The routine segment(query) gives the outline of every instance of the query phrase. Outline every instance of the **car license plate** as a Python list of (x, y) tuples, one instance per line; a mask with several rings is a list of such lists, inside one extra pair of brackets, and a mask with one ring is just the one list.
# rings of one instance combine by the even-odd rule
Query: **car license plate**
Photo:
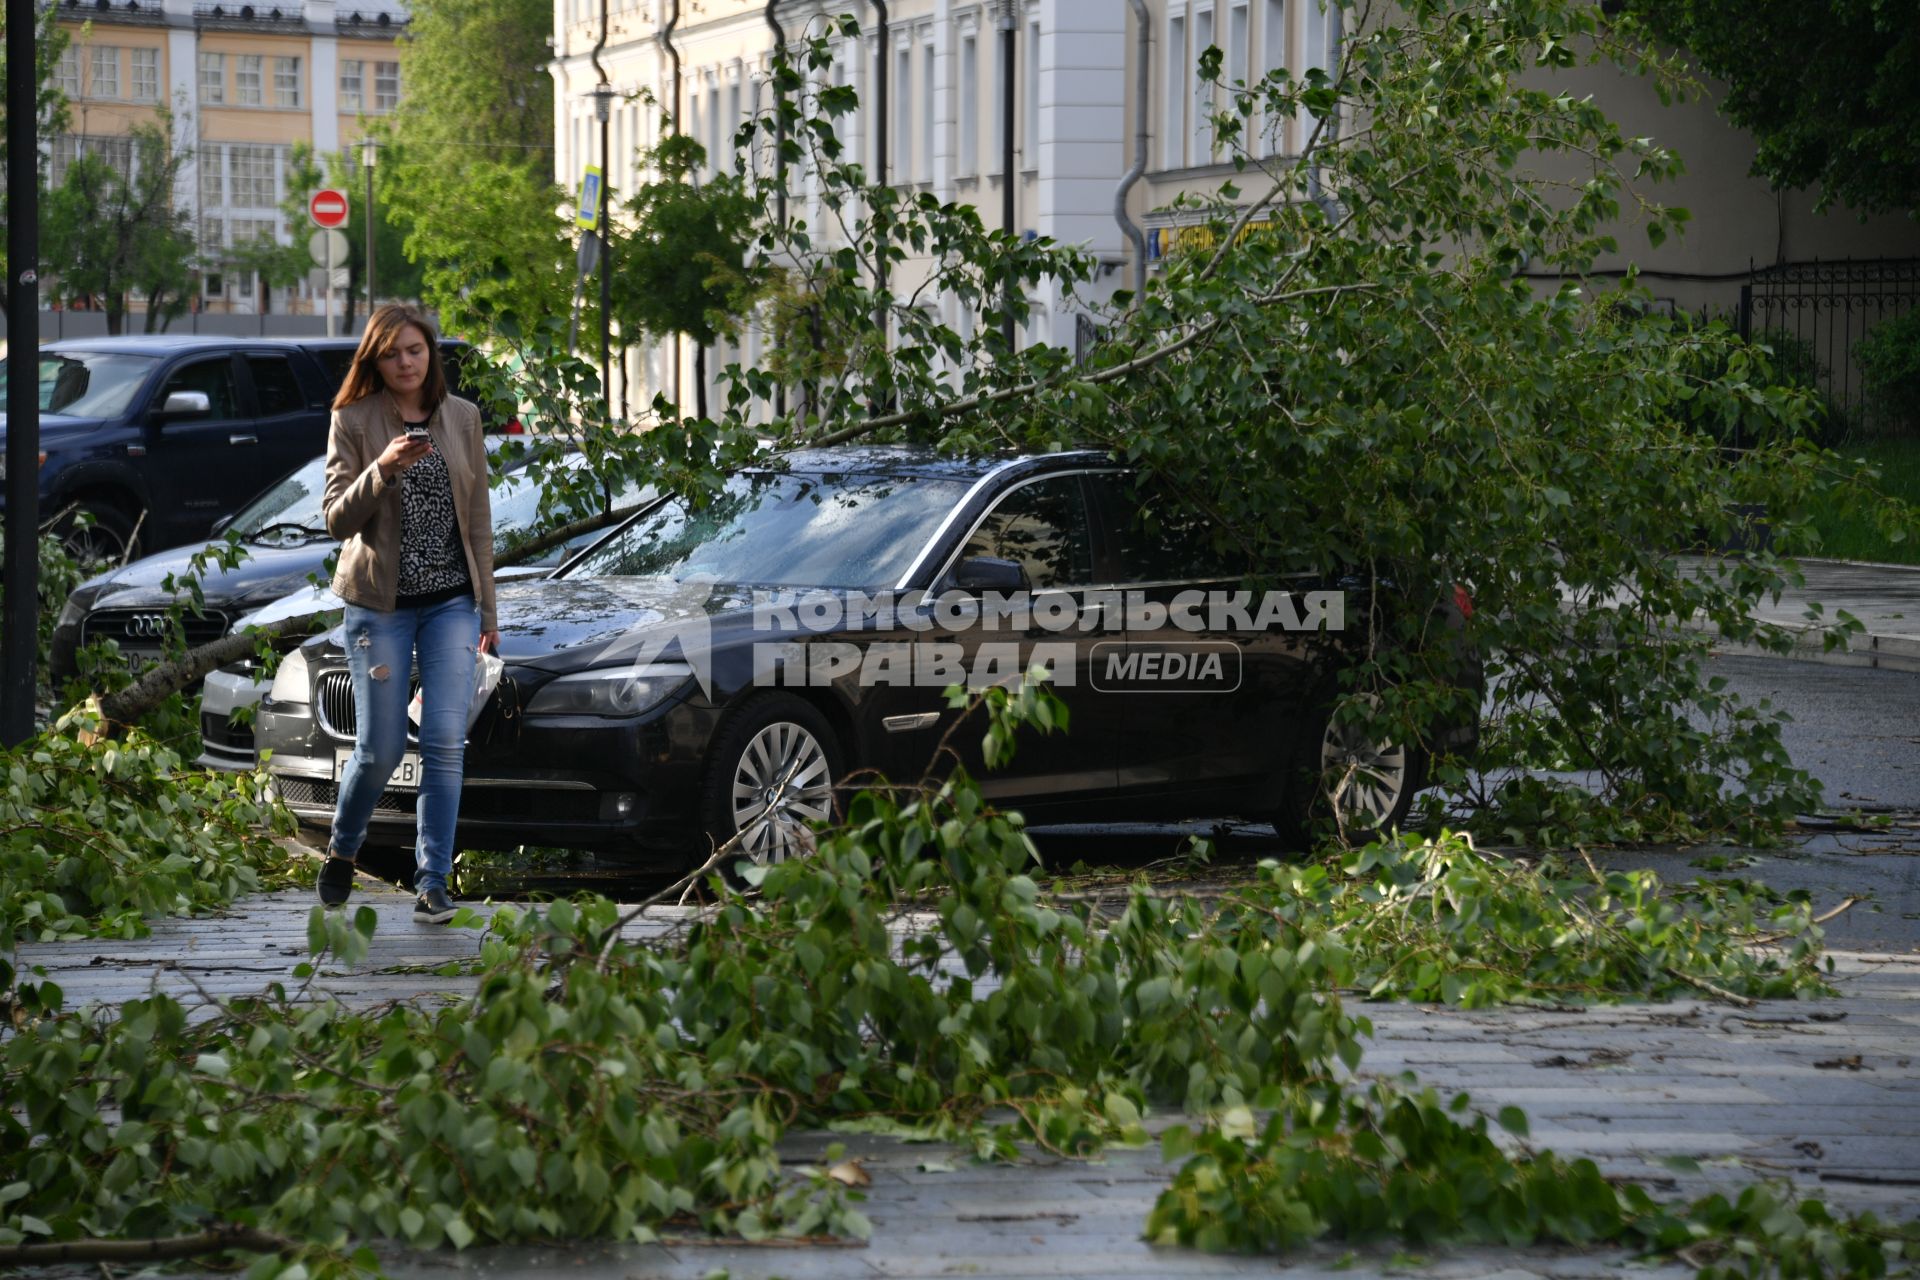
[[(418, 790), (421, 779), (421, 758), (417, 752), (407, 752), (402, 757), (387, 784), (387, 789), (400, 790)], [(352, 748), (338, 748), (336, 752), (336, 781), (343, 781), (347, 763), (353, 753)]]
[(130, 675), (138, 677), (148, 668), (161, 660), (161, 653), (157, 650), (121, 648), (121, 656)]

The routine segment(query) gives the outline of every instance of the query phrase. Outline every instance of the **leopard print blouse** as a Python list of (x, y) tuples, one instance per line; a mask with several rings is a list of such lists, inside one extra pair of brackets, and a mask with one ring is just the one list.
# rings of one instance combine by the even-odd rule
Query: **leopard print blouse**
[(436, 448), (402, 473), (403, 516), (397, 596), (404, 597), (453, 593), (471, 584), (445, 460)]

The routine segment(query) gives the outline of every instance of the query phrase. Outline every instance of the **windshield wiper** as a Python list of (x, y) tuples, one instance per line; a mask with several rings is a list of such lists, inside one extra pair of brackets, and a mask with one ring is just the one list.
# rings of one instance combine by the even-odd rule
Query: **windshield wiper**
[(330, 538), (330, 536), (324, 529), (305, 524), (289, 522), (278, 522), (265, 525), (250, 532), (246, 537), (247, 542), (256, 542), (272, 534), (296, 533), (304, 535), (307, 540)]

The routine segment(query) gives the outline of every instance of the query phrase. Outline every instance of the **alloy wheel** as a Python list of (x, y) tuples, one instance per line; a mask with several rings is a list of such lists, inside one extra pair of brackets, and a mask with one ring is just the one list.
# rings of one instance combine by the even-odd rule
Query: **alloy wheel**
[(805, 824), (831, 817), (831, 779), (828, 759), (822, 744), (805, 726), (789, 721), (777, 721), (765, 726), (747, 742), (733, 771), (730, 805), (734, 829), (741, 833), (740, 848), (759, 864), (786, 860), (812, 846)]
[[(1338, 715), (1329, 717), (1321, 749), (1321, 776), (1343, 832), (1370, 832), (1384, 829), (1397, 813), (1410, 782), (1411, 753), (1404, 744), (1378, 740), (1377, 731), (1365, 723), (1346, 722)], [(1369, 711), (1377, 711), (1380, 699), (1370, 694), (1363, 700)]]

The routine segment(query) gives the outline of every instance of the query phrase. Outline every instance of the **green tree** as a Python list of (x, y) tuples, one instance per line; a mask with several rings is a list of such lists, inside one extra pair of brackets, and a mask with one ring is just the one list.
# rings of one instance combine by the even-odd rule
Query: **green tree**
[[(59, 11), (57, 5), (36, 6), (35, 54), (36, 58), (36, 136), (43, 138), (57, 137), (66, 131), (68, 119), (68, 105), (65, 96), (53, 83), (53, 72), (69, 41), (68, 33), (58, 25)], [(48, 194), (46, 184), (46, 157), (36, 154), (36, 179), (43, 216)], [(7, 306), (14, 271), (0, 271), (0, 307)], [(9, 186), (0, 196), (0, 226), (6, 226), (10, 217), (11, 191)], [(4, 61), (0, 59), (0, 102), (4, 102), (7, 89), (7, 72)], [(0, 171), (7, 165), (8, 142), (0, 136)], [(0, 37), (5, 33), (5, 19), (0, 15)], [(5, 247), (0, 245), (0, 261), (4, 261)]]
[(170, 116), (163, 111), (158, 122), (135, 125), (129, 132), (128, 168), (124, 173), (96, 154), (83, 154), (69, 166), (61, 186), (50, 194), (43, 224), (43, 259), (58, 266), (51, 292), (59, 300), (98, 299), (105, 310), (109, 334), (121, 334), (130, 291), (139, 290), (147, 297), (146, 330), (154, 333), (183, 311), (194, 282), (195, 243), (190, 212), (176, 203), (176, 182), (187, 155), (172, 144)]
[(438, 310), (448, 331), (478, 333), (531, 327), (569, 312), (574, 271), (573, 245), (557, 212), (565, 196), (554, 182), (551, 56), (552, 8), (539, 0), (425, 0), (415, 5), (402, 55), (407, 92), (386, 133), (394, 148), (381, 156), (378, 172), (383, 202), (406, 232), (406, 255), (421, 267), (421, 299)]
[[(349, 194), (350, 220), (342, 230), (348, 245), (347, 259), (340, 265), (348, 272), (342, 332), (353, 333), (362, 307), (366, 271), (365, 252), (365, 170), (357, 163), (357, 148), (325, 155), (316, 154), (308, 143), (296, 143), (290, 148), (281, 211), (293, 233), (287, 245), (267, 236), (249, 245), (235, 246), (228, 258), (234, 269), (258, 271), (273, 284), (290, 285), (305, 277), (316, 265), (307, 247), (312, 228), (307, 205), (314, 192), (327, 186)], [(382, 296), (410, 299), (418, 297), (421, 272), (404, 254), (404, 233), (389, 215), (391, 211), (376, 186), (376, 284)]]
[(644, 183), (625, 206), (632, 223), (630, 231), (616, 240), (613, 289), (615, 315), (624, 328), (659, 337), (683, 333), (695, 343), (696, 416), (707, 417), (705, 349), (722, 338), (737, 336), (741, 319), (770, 281), (766, 269), (748, 264), (761, 204), (737, 176), (720, 172), (701, 185), (696, 176), (705, 160), (705, 150), (694, 140), (673, 132), (642, 157), (642, 163), (658, 173), (658, 179)]
[(1656, 38), (1687, 48), (1703, 70), (1727, 84), (1719, 110), (1759, 139), (1753, 170), (1783, 188), (1821, 187), (1821, 205), (1838, 200), (1860, 210), (1910, 212), (1920, 205), (1920, 95), (1920, 13), (1910, 0), (1834, 0), (1813, 6), (1788, 0), (1633, 0), (1628, 11), (1633, 23)]

